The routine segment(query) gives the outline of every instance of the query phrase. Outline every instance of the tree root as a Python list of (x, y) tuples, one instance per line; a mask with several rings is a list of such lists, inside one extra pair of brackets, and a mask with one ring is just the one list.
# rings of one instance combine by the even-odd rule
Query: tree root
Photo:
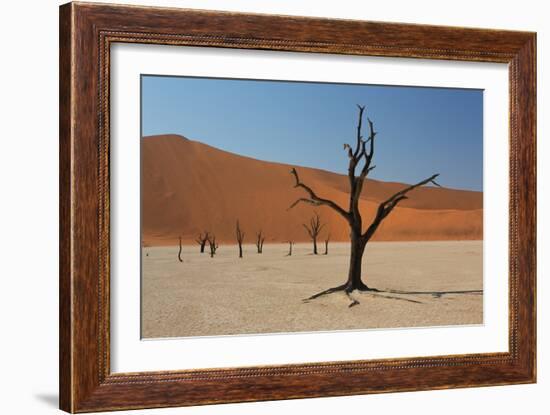
[[(303, 302), (307, 303), (317, 298), (337, 292), (344, 291), (346, 295), (351, 301), (349, 308), (350, 308), (361, 303), (358, 300), (351, 296), (351, 294), (353, 291), (348, 288), (347, 283), (339, 286), (330, 288), (328, 289), (313, 295), (307, 298), (302, 300)], [(364, 292), (380, 292), (379, 290), (371, 288), (363, 284), (361, 287), (356, 288), (357, 291)]]
[(363, 285), (352, 290), (347, 287), (347, 283), (339, 286), (327, 289), (302, 300), (305, 304), (317, 298), (337, 292), (344, 291), (346, 295), (351, 302), (348, 307), (352, 307), (361, 303), (350, 294), (354, 291), (365, 292), (369, 292), (378, 297), (409, 302), (413, 303), (422, 304), (422, 301), (420, 301), (408, 298), (399, 297), (391, 294), (406, 295), (430, 295), (435, 298), (439, 298), (445, 295), (478, 295), (483, 294), (483, 290), (468, 290), (446, 291), (416, 291), (386, 290), (381, 290)]
[(312, 300), (337, 292), (344, 291), (344, 292), (350, 301), (349, 308), (353, 307), (360, 304), (360, 302), (350, 294), (354, 291), (372, 293), (373, 296), (403, 301), (421, 304), (422, 302), (416, 300), (394, 296), (390, 294), (412, 294), (416, 295), (421, 294), (441, 294), (439, 295), (448, 294), (477, 294), (478, 290), (466, 291), (442, 292), (412, 292), (393, 290), (380, 290), (375, 288), (371, 288), (364, 284), (363, 285), (352, 290), (348, 288), (347, 283), (339, 286), (333, 287), (315, 294), (302, 300), (304, 303), (308, 303)]
[(346, 288), (346, 284), (341, 285), (336, 287), (330, 288), (319, 293), (313, 295), (307, 298), (302, 300), (304, 302), (308, 302), (312, 300), (320, 297), (326, 295), (336, 292), (340, 291), (344, 291)]
[(350, 308), (356, 305), (358, 305), (361, 303), (350, 295), (352, 294), (350, 293), (347, 291), (346, 290), (346, 294), (348, 298), (349, 298), (351, 302), (348, 306), (348, 308)]

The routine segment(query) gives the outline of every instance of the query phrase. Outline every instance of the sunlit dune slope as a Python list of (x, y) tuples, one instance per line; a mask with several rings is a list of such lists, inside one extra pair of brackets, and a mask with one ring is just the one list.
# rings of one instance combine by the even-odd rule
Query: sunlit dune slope
[[(321, 240), (329, 233), (332, 241), (348, 241), (348, 224), (330, 208), (299, 205), (291, 210), (287, 209), (297, 198), (305, 196), (304, 191), (293, 187), (294, 180), (290, 173), (292, 166), (258, 160), (233, 154), (177, 135), (145, 136), (141, 141), (142, 241), (144, 245), (174, 245), (180, 235), (186, 243), (193, 242), (199, 232), (207, 230), (216, 234), (218, 240), (222, 242), (234, 241), (235, 223), (238, 218), (245, 233), (245, 242), (252, 243), (255, 233), (261, 229), (266, 234), (266, 242), (307, 241), (307, 235), (303, 226), (316, 210), (326, 224), (321, 235)], [(374, 240), (469, 240), (482, 239), (483, 193), (442, 188), (422, 187), (409, 193), (409, 199), (402, 202), (382, 224), (375, 236)], [(314, 189), (319, 196), (333, 200), (345, 208), (349, 202), (347, 176), (311, 168), (297, 167), (301, 180)], [(366, 180), (360, 205), (366, 227), (380, 202), (406, 185), (405, 184)]]

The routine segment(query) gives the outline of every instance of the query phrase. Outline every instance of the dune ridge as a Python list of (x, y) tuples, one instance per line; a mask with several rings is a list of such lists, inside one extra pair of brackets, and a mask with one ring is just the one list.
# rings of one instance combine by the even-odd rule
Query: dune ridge
[[(302, 226), (316, 210), (325, 224), (320, 240), (329, 234), (331, 241), (348, 241), (348, 225), (340, 216), (329, 208), (300, 205), (288, 210), (293, 201), (304, 196), (303, 190), (295, 189), (290, 165), (259, 160), (227, 152), (178, 135), (159, 135), (141, 138), (141, 184), (142, 244), (148, 246), (175, 245), (180, 235), (185, 243), (193, 243), (197, 235), (204, 230), (215, 232), (217, 239), (222, 243), (234, 242), (235, 221), (239, 219), (246, 234), (245, 242), (252, 243), (256, 232), (262, 229), (266, 236), (266, 243), (290, 241), (303, 242), (309, 239)], [(409, 199), (402, 202), (381, 225), (374, 238), (379, 241), (473, 240), (483, 239), (483, 193), (479, 192), (429, 187), (422, 187), (409, 192)], [(319, 196), (331, 199), (345, 208), (349, 202), (347, 176), (317, 169), (296, 166), (302, 181), (312, 187)], [(369, 223), (380, 202), (406, 185), (367, 179), (360, 203), (365, 228)]]

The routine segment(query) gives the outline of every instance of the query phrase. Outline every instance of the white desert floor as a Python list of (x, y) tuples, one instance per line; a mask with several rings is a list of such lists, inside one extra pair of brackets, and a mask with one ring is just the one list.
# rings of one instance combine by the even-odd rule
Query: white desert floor
[(364, 280), (369, 286), (383, 291), (379, 293), (353, 293), (353, 297), (361, 303), (349, 309), (350, 299), (341, 291), (306, 302), (301, 301), (312, 295), (345, 282), (348, 268), (349, 243), (330, 243), (328, 255), (311, 255), (311, 244), (303, 243), (294, 245), (292, 257), (287, 256), (288, 244), (265, 244), (263, 254), (257, 254), (253, 245), (246, 245), (243, 259), (237, 258), (237, 246), (222, 245), (213, 259), (208, 253), (200, 254), (198, 246), (184, 246), (181, 264), (177, 258), (178, 247), (148, 247), (143, 249), (142, 302), (142, 334), (143, 338), (228, 335), (232, 334), (338, 330), (468, 324), (481, 324), (483, 308), (482, 241), (439, 242), (373, 242), (368, 245), (363, 262)]

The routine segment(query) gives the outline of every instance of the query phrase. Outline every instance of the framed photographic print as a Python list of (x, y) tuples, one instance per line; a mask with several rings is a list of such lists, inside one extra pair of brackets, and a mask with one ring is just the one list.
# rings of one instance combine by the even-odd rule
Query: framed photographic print
[(525, 383), (536, 380), (535, 267), (536, 38), (535, 33), (98, 4), (70, 3), (60, 7), (60, 407), (68, 413)]

